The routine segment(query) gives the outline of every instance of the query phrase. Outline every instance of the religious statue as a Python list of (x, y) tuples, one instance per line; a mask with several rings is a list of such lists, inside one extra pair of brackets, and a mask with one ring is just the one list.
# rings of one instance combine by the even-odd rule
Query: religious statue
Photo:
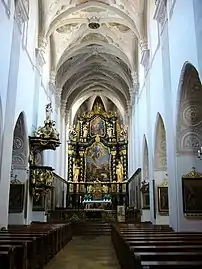
[(116, 167), (117, 181), (119, 183), (121, 183), (123, 179), (123, 166), (120, 160), (119, 161)]
[(51, 120), (52, 107), (50, 102), (48, 105), (47, 103), (45, 110), (46, 108), (46, 120), (47, 122)]
[(120, 140), (121, 141), (127, 141), (128, 137), (128, 129), (127, 125), (121, 125)]
[(113, 128), (111, 124), (108, 124), (107, 127), (107, 134), (110, 139), (113, 135)]
[(75, 162), (73, 165), (73, 182), (78, 183), (78, 180), (80, 172), (80, 168)]
[(83, 138), (87, 138), (88, 132), (88, 127), (86, 123), (83, 127)]
[(69, 140), (72, 141), (76, 141), (77, 135), (77, 134), (75, 130), (75, 126), (74, 126), (70, 128), (69, 133)]

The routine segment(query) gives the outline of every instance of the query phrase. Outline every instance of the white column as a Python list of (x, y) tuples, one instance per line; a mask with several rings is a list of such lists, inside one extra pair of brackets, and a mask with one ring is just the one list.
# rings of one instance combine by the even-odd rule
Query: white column
[(60, 159), (60, 165), (61, 165), (60, 169), (60, 173), (61, 177), (65, 178), (64, 177), (65, 163), (65, 143), (66, 145), (65, 136), (65, 119), (63, 116), (61, 119), (62, 130), (61, 139), (62, 145), (61, 143)]
[[(52, 89), (54, 86), (55, 90), (54, 89), (55, 100), (56, 120), (56, 128), (57, 130), (60, 134), (60, 143), (61, 141), (61, 135), (60, 131), (61, 123), (61, 115), (60, 111), (61, 99), (62, 89), (60, 88), (55, 88), (53, 81), (51, 81)], [(58, 175), (59, 174), (60, 160), (60, 149), (61, 145), (56, 149), (55, 156), (55, 171)]]
[(67, 101), (63, 100), (61, 102), (61, 126), (60, 131), (61, 139), (60, 156), (60, 174), (63, 178), (64, 177), (65, 157), (64, 159), (65, 151), (64, 153), (65, 147), (65, 120), (66, 106), (66, 102)]
[(21, 33), (19, 29), (19, 25), (14, 21), (12, 41), (10, 60), (10, 65), (9, 70), (7, 91), (6, 104), (5, 115), (6, 118), (4, 122), (4, 131), (2, 141), (2, 146), (1, 150), (2, 158), (1, 163), (0, 180), (0, 227), (7, 227), (8, 221), (9, 192), (10, 190), (10, 178), (12, 157), (12, 153), (13, 135), (14, 127), (15, 109), (16, 103), (17, 87), (19, 67), (20, 56), (21, 38)]

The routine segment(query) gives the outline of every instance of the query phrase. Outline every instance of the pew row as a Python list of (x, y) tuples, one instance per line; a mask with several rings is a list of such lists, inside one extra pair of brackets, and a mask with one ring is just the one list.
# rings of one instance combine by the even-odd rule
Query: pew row
[(112, 240), (118, 259), (122, 269), (169, 269), (173, 268), (177, 269), (192, 268), (202, 268), (202, 233), (176, 233), (169, 229), (160, 229), (148, 227), (147, 228), (141, 227), (119, 225), (112, 224), (112, 235), (111, 233)]
[(72, 237), (72, 233), (71, 224), (53, 224), (37, 222), (33, 222), (30, 226), (11, 226), (6, 230), (0, 231), (0, 264), (4, 265), (3, 269), (36, 269), (41, 268), (55, 255), (70, 241)]

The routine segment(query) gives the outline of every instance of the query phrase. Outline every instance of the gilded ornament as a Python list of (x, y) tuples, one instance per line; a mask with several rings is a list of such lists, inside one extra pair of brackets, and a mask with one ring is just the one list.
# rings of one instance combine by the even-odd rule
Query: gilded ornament
[(202, 173), (197, 172), (195, 168), (196, 167), (192, 167), (191, 171), (181, 177), (184, 178), (201, 178), (202, 177)]
[(119, 161), (116, 167), (117, 181), (119, 183), (121, 183), (123, 179), (123, 166), (121, 162), (122, 161)]
[(168, 187), (168, 182), (167, 178), (165, 178), (162, 183), (157, 186), (159, 187)]
[(111, 155), (114, 156), (116, 156), (116, 151), (111, 151)]

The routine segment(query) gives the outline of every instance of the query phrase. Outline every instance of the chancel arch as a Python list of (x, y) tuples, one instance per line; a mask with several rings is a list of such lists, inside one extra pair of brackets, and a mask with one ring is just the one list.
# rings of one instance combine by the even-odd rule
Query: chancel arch
[(143, 143), (143, 168), (142, 173), (143, 173), (142, 177), (143, 175), (143, 180), (147, 181), (148, 183), (149, 179), (149, 163), (148, 148), (148, 143), (145, 135), (144, 134)]
[(154, 210), (157, 212), (154, 212), (154, 213), (156, 224), (169, 224), (169, 211), (168, 190), (168, 186), (167, 163), (167, 156), (166, 131), (165, 126), (161, 115), (158, 112), (157, 117), (157, 118), (155, 134), (154, 157), (154, 175), (155, 189), (155, 193), (153, 194), (155, 197), (154, 201), (155, 203)]
[[(13, 139), (12, 162), (11, 167), (10, 188), (9, 209), (9, 218), (8, 220), (9, 224), (26, 224), (28, 215), (27, 217), (28, 189), (28, 164), (29, 146), (26, 121), (25, 112), (21, 112), (18, 118), (14, 128)], [(15, 215), (18, 214), (18, 217)]]

